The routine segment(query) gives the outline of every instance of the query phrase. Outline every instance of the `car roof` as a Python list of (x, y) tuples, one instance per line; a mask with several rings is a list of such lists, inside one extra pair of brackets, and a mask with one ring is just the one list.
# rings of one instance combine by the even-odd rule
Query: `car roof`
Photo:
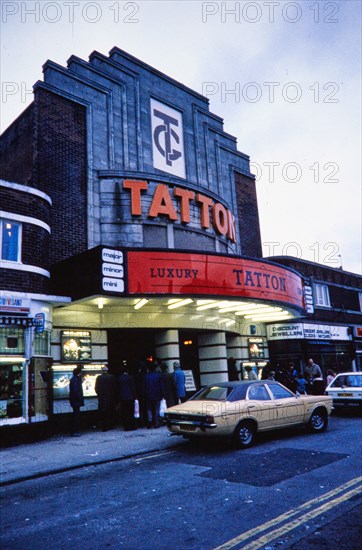
[(362, 371), (353, 371), (351, 372), (346, 372), (338, 373), (335, 378), (341, 376), (353, 376), (357, 375), (362, 376)]
[(216, 387), (228, 387), (232, 388), (242, 386), (247, 386), (251, 385), (260, 384), (258, 385), (265, 384), (278, 383), (278, 382), (270, 380), (246, 380), (242, 381), (222, 382), (217, 382), (213, 384), (209, 384), (203, 387), (209, 388)]

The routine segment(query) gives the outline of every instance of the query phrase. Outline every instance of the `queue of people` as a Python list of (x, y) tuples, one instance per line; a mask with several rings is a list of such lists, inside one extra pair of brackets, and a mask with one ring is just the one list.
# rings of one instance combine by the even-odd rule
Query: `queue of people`
[[(294, 362), (290, 361), (286, 366), (282, 366), (277, 362), (273, 367), (269, 362), (264, 366), (261, 373), (261, 380), (274, 380), (279, 382), (289, 389), (294, 393), (307, 394), (322, 395), (327, 385), (329, 385), (336, 375), (332, 369), (328, 369), (325, 378), (323, 374), (321, 367), (310, 358), (302, 371), (298, 372), (295, 366)], [(242, 380), (258, 380), (258, 373), (256, 367), (244, 366), (240, 361), (240, 370), (238, 373), (236, 360), (231, 356), (228, 360), (228, 375), (229, 381)]]
[[(151, 362), (143, 361), (139, 363), (136, 373), (131, 375), (125, 363), (116, 375), (109, 373), (106, 364), (102, 368), (102, 373), (96, 378), (95, 389), (98, 400), (98, 420), (100, 429), (105, 432), (119, 424), (127, 431), (134, 430), (138, 427), (157, 428), (161, 426), (160, 410), (177, 404), (186, 400), (186, 377), (179, 362), (175, 361), (173, 365), (173, 372), (169, 372), (168, 365), (157, 360)], [(69, 399), (73, 412), (71, 423), (71, 436), (80, 436), (80, 409), (84, 404), (84, 400), (81, 376), (81, 365), (75, 368), (70, 383)]]

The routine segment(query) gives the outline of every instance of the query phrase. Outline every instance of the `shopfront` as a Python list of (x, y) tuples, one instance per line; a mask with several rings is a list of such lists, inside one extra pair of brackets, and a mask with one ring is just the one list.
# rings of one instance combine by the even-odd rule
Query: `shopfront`
[(18, 293), (8, 294), (3, 293), (0, 299), (0, 426), (4, 426), (40, 422), (48, 420), (49, 406), (49, 369), (52, 361), (51, 356), (51, 324), (49, 315), (52, 307), (50, 303), (22, 297)]
[(293, 361), (297, 368), (302, 372), (310, 357), (321, 367), (325, 377), (328, 369), (338, 373), (355, 370), (351, 336), (349, 327), (345, 326), (306, 322), (284, 323), (267, 325), (267, 333), (270, 356), (273, 363), (278, 363), (282, 366), (287, 366), (289, 362)]

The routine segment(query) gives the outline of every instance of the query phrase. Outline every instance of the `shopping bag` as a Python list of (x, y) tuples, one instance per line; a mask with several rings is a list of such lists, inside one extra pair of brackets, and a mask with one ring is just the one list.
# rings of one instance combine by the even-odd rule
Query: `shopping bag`
[(159, 416), (162, 417), (164, 416), (164, 413), (167, 407), (166, 402), (165, 398), (164, 400), (163, 398), (160, 403), (160, 405)]
[(139, 401), (136, 399), (134, 403), (134, 418), (140, 418)]

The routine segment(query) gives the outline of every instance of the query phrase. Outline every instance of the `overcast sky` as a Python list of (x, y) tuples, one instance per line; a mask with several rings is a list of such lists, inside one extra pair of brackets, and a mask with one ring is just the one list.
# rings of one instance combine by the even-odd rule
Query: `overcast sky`
[(1, 132), (32, 102), (31, 86), (42, 77), (42, 65), (48, 58), (64, 66), (72, 53), (86, 60), (93, 49), (107, 55), (113, 46), (117, 46), (208, 97), (211, 111), (224, 118), (224, 130), (237, 137), (238, 149), (251, 157), (253, 171), (257, 176), (257, 189), (264, 255), (292, 255), (337, 267), (360, 273), (362, 260), (361, 230), (361, 4), (360, 0), (326, 1), (273, 1), (203, 2), (198, 0), (162, 1), (145, 0), (136, 2), (64, 0), (32, 2), (3, 1), (1, 19)]

